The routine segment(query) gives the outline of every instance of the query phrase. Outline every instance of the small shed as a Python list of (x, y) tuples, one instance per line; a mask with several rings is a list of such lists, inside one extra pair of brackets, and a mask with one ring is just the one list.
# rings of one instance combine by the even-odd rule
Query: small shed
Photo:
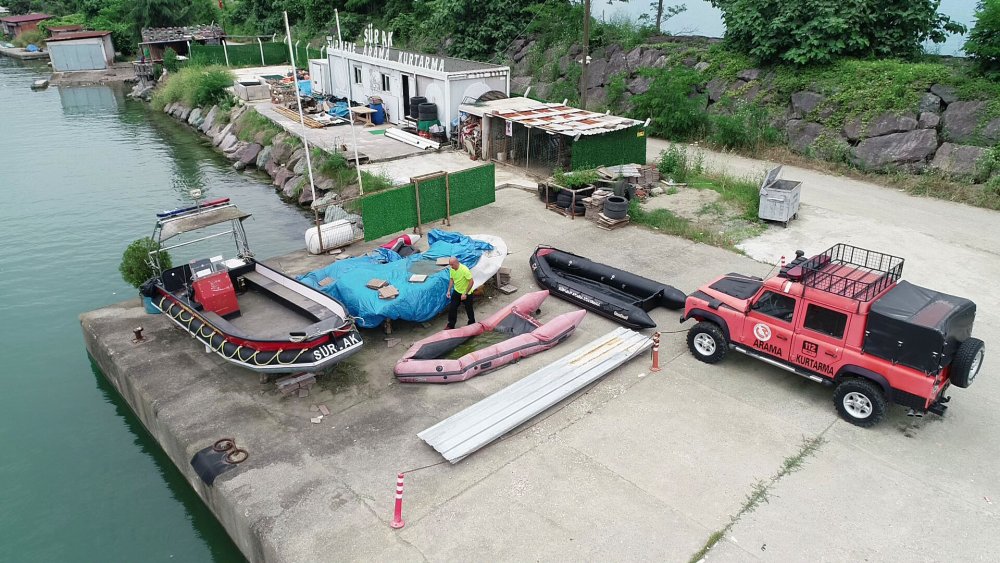
[(646, 134), (643, 122), (632, 119), (575, 108), (561, 103), (546, 103), (522, 97), (482, 101), (462, 104), (459, 109), (473, 119), (480, 119), (482, 130), (482, 158), (489, 160), (505, 161), (540, 175), (548, 175), (554, 169), (577, 170), (625, 164), (646, 162)]
[(166, 48), (172, 48), (178, 55), (190, 56), (190, 48), (192, 44), (212, 45), (219, 45), (225, 37), (222, 28), (215, 24), (180, 27), (158, 28), (145, 28), (141, 30), (142, 41), (139, 45), (141, 49), (148, 51), (148, 58), (157, 61), (162, 60)]
[(4, 34), (16, 37), (21, 34), (28, 31), (37, 30), (39, 23), (54, 16), (42, 13), (32, 13), (30, 14), (11, 16), (0, 18), (0, 30)]
[(80, 31), (83, 31), (83, 26), (78, 24), (73, 25), (49, 26), (47, 28), (51, 37), (56, 37), (61, 34)]
[(114, 63), (114, 48), (112, 43), (110, 31), (77, 31), (63, 33), (48, 39), (47, 44), (53, 69), (58, 72), (65, 72), (106, 69)]

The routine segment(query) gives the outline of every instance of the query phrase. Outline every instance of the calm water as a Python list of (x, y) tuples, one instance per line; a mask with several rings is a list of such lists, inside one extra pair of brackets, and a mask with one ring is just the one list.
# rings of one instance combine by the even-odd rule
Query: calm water
[(30, 82), (46, 75), (43, 66), (25, 66), (0, 56), (0, 341), (5, 345), (0, 402), (0, 561), (237, 561), (243, 558), (206, 507), (87, 358), (77, 317), (80, 313), (137, 295), (116, 272), (123, 248), (133, 239), (152, 233), (154, 211), (180, 206), (189, 188), (200, 187), (212, 197), (231, 196), (256, 215), (246, 225), (258, 256), (266, 257), (299, 248), (308, 221), (299, 210), (279, 203), (272, 189), (255, 177), (240, 174), (183, 126), (108, 87), (29, 90)]
[[(664, 24), (664, 30), (676, 34), (692, 34), (716, 37), (721, 37), (725, 30), (720, 11), (712, 6), (708, 0), (665, 0), (664, 5), (684, 4), (688, 9)], [(633, 19), (650, 10), (650, 0), (629, 0), (622, 4), (615, 2), (611, 5), (598, 1), (593, 2), (593, 10), (596, 17), (610, 17), (615, 14), (623, 14)], [(941, 0), (939, 12), (971, 28), (974, 20), (975, 0)], [(945, 55), (959, 55), (966, 38), (960, 35), (951, 35), (945, 43), (939, 44), (929, 43), (925, 48), (930, 52)]]

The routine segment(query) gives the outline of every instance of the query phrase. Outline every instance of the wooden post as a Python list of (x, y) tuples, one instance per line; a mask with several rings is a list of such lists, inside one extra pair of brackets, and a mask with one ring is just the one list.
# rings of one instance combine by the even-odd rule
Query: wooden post
[(420, 193), (419, 188), (419, 181), (414, 181), (415, 197), (416, 202), (417, 224), (414, 229), (414, 232), (418, 234), (422, 234), (421, 227), (422, 223), (421, 216)]
[(450, 174), (445, 172), (446, 203), (446, 222), (444, 223), (448, 226), (451, 226), (450, 219)]

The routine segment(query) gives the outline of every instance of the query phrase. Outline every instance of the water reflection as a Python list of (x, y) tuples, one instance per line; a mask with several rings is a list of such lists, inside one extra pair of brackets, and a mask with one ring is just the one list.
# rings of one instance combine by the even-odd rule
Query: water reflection
[(58, 88), (60, 100), (64, 114), (68, 116), (79, 115), (110, 114), (117, 114), (124, 101), (124, 96), (120, 89), (117, 91), (108, 86), (103, 85), (99, 86), (66, 86)]
[(106, 379), (92, 358), (88, 355), (92, 375), (105, 402), (113, 406), (117, 417), (123, 422), (128, 431), (134, 438), (133, 442), (142, 454), (152, 460), (173, 498), (182, 504), (196, 533), (209, 547), (213, 561), (217, 563), (234, 563), (246, 561), (235, 544), (231, 540), (222, 526), (201, 499), (190, 486), (184, 476), (174, 465), (172, 461), (156, 442), (117, 391)]

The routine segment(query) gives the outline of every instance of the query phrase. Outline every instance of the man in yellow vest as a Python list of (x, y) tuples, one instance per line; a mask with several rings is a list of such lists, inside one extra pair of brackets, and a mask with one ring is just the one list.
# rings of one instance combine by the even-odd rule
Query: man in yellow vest
[(455, 328), (460, 303), (465, 303), (465, 309), (470, 325), (475, 323), (472, 292), (473, 288), (473, 277), (469, 268), (461, 264), (456, 257), (450, 257), (450, 263), (449, 274), (450, 278), (447, 293), (450, 300), (448, 311), (448, 320), (447, 329)]

